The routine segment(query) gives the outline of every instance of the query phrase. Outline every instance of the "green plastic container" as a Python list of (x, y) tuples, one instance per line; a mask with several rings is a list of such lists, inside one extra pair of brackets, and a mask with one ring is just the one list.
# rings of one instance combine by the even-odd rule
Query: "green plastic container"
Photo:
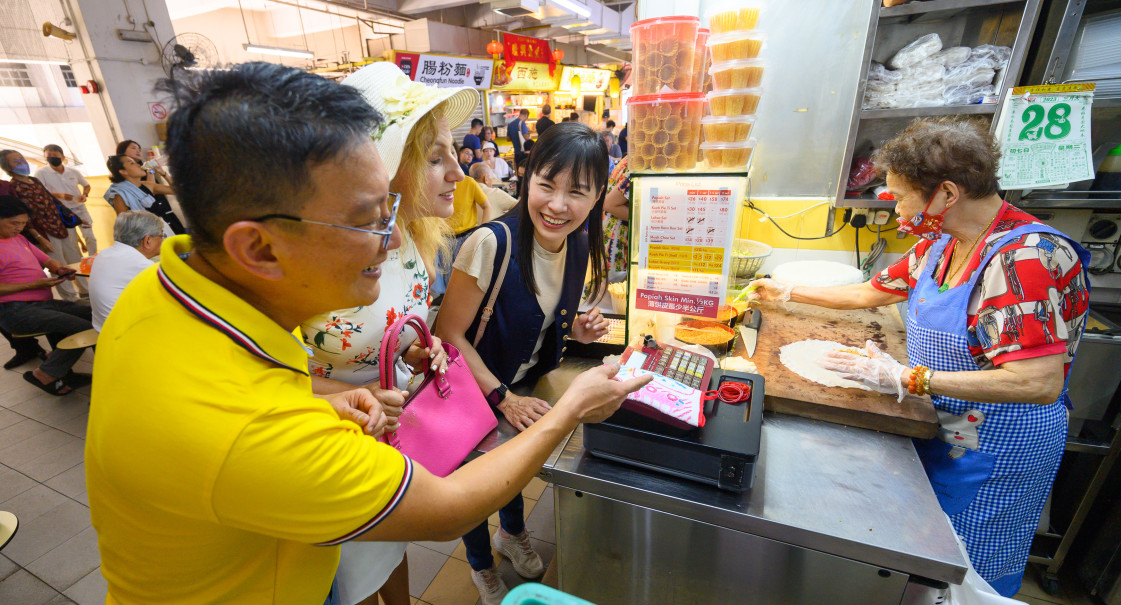
[(595, 605), (588, 601), (575, 597), (539, 583), (522, 584), (511, 590), (502, 602), (502, 605)]

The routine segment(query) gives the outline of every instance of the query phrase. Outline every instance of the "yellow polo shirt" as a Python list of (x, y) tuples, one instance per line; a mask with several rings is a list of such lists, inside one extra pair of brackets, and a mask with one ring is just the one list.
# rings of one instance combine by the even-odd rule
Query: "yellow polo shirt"
[(459, 234), (478, 226), (478, 207), (487, 203), (488, 199), (485, 192), (476, 180), (468, 176), (461, 181), (457, 183), (453, 196), (453, 214), (448, 220), (455, 234)]
[(87, 486), (93, 526), (98, 532), (102, 571), (108, 582), (108, 604), (220, 603), (317, 605), (325, 601), (339, 561), (338, 544), (360, 534), (388, 516), (403, 497), (412, 475), (412, 463), (396, 450), (362, 434), (355, 424), (342, 421), (328, 403), (312, 396), (305, 349), (291, 334), (240, 298), (194, 271), (177, 255), (191, 251), (191, 238), (179, 235), (163, 243), (160, 264), (144, 271), (124, 290), (99, 335), (85, 453)]

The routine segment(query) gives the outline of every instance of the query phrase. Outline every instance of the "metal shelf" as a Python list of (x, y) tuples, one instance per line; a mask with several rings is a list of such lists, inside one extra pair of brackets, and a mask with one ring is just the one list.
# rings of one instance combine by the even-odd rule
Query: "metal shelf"
[(921, 2), (913, 0), (909, 3), (888, 8), (884, 7), (880, 9), (880, 18), (900, 17), (937, 12), (943, 12), (960, 11), (975, 8), (996, 5), (1021, 2), (1025, 0), (937, 0)]
[(906, 118), (948, 115), (983, 114), (995, 114), (999, 106), (998, 102), (988, 104), (978, 104), (958, 106), (946, 106), (884, 109), (867, 109), (861, 111), (861, 120), (871, 119)]
[(1121, 208), (1121, 191), (1044, 191), (1036, 190), (1021, 198), (1017, 201), (1017, 205), (1025, 209), (1110, 209)]
[(863, 196), (854, 198), (842, 198), (835, 203), (836, 207), (841, 208), (872, 209), (894, 209), (896, 204), (895, 200), (884, 200), (874, 197)]

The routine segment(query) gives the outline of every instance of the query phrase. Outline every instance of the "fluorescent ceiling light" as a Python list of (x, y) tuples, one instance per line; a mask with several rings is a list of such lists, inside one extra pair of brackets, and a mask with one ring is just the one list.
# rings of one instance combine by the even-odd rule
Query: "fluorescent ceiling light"
[(583, 27), (594, 27), (595, 25), (589, 21), (585, 20), (581, 20), (573, 23), (565, 23), (562, 27), (571, 31)]
[(282, 56), (286, 56), (310, 59), (314, 57), (314, 53), (308, 50), (280, 47), (265, 46), (245, 43), (242, 47), (248, 52), (262, 54), (269, 54)]
[(117, 29), (116, 32), (119, 39), (123, 41), (128, 41), (149, 43), (153, 41), (151, 35), (146, 31), (123, 29)]
[(565, 27), (571, 32), (583, 32), (585, 31), (602, 29), (600, 25), (593, 23), (584, 24), (572, 27)]
[(571, 0), (548, 0), (554, 5), (570, 12), (586, 18), (590, 17), (590, 10), (585, 6)]
[(566, 16), (560, 17), (549, 17), (539, 20), (542, 25), (552, 25), (563, 26), (567, 24), (576, 24), (585, 22), (585, 20), (575, 16)]
[(36, 60), (14, 59), (6, 59), (0, 58), (0, 63), (9, 63), (32, 64), (57, 65), (69, 65), (69, 62), (58, 60)]

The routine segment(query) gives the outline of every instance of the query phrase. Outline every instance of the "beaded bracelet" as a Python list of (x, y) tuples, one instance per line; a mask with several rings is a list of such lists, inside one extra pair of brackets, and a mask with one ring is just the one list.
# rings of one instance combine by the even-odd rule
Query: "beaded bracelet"
[(928, 390), (930, 370), (924, 366), (919, 365), (911, 369), (908, 381), (908, 391), (912, 394), (919, 396), (925, 395)]

